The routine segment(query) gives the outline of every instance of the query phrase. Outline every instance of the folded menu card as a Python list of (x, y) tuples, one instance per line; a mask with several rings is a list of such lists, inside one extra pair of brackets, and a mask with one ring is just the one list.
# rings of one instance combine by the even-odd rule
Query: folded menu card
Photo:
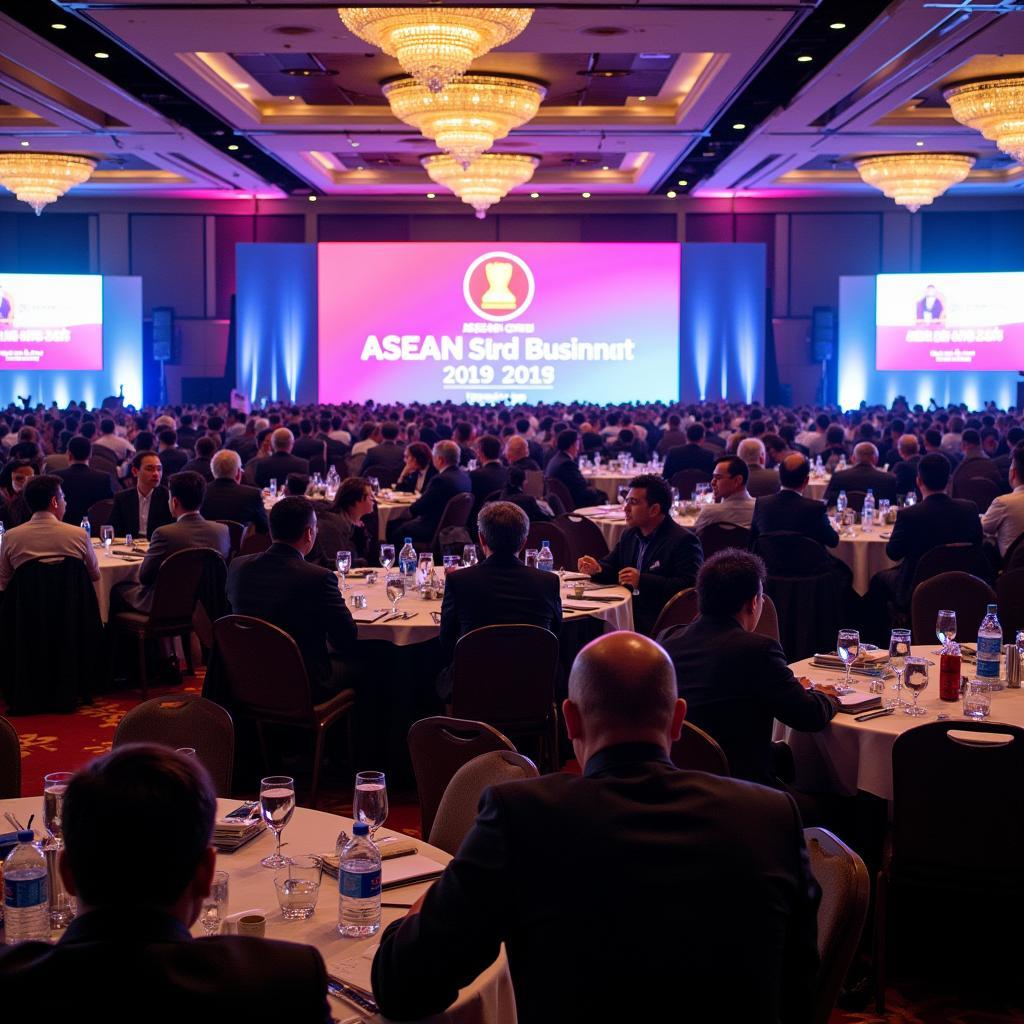
[(857, 692), (840, 695), (837, 699), (839, 703), (839, 712), (846, 714), (855, 714), (875, 708), (881, 707), (881, 696), (876, 694), (866, 694)]

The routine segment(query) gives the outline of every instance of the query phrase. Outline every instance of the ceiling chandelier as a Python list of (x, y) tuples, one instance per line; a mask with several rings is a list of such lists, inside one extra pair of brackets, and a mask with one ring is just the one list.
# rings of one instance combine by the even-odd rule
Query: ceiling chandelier
[(517, 37), (529, 23), (534, 10), (527, 8), (424, 7), (338, 8), (339, 16), (348, 30), (396, 59), (404, 70), (431, 92), (438, 92), (467, 70), (473, 60)]
[(976, 159), (968, 154), (919, 152), (921, 153), (896, 153), (866, 157), (855, 161), (856, 169), (865, 183), (878, 189), (898, 204), (904, 206), (913, 214), (920, 206), (929, 204), (953, 185), (965, 180)]
[(465, 165), (477, 155), (491, 148), (494, 143), (535, 116), (546, 93), (545, 85), (532, 79), (503, 75), (470, 73), (459, 78), (440, 93), (431, 92), (406, 75), (383, 83), (383, 91), (395, 116), (415, 128)]
[(96, 166), (96, 162), (89, 158), (67, 154), (31, 152), (0, 153), (0, 184), (16, 195), (18, 199), (29, 204), (38, 216), (46, 205), (55, 201), (73, 187), (88, 180)]
[(944, 91), (944, 97), (949, 105), (953, 116), (957, 121), (980, 132), (984, 137), (995, 142), (999, 149), (1020, 162), (1024, 162), (1024, 76), (987, 79), (959, 84)]
[(486, 153), (475, 157), (467, 167), (448, 154), (437, 154), (421, 158), (421, 163), (433, 181), (451, 191), (463, 201), (474, 208), (477, 218), (483, 219), (489, 207), (499, 202), (512, 189), (529, 181), (539, 163), (539, 157), (523, 154)]

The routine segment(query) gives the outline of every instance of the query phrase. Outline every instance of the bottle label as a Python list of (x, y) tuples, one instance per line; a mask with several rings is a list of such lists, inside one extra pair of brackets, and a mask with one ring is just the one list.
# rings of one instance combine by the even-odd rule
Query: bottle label
[(340, 895), (345, 898), (364, 899), (379, 898), (381, 891), (381, 869), (365, 872), (356, 872), (341, 870), (339, 874), (339, 887)]
[(25, 879), (12, 879), (5, 876), (4, 883), (4, 897), (5, 907), (13, 909), (29, 908), (48, 903), (48, 894), (47, 877), (44, 872), (37, 876)]

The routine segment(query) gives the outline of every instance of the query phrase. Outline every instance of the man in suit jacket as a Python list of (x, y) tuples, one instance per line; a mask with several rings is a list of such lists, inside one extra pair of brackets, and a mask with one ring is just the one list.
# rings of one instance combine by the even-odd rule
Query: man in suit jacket
[(668, 429), (661, 435), (656, 447), (656, 451), (662, 458), (666, 458), (669, 451), (674, 447), (685, 445), (687, 441), (686, 433), (681, 429), (681, 417), (677, 414), (671, 414), (668, 418)]
[(927, 285), (924, 296), (916, 303), (916, 321), (931, 323), (935, 322), (942, 323), (944, 319), (944, 305), (938, 296), (935, 285)]
[(997, 496), (983, 515), (981, 522), (983, 534), (996, 542), (1000, 557), (1005, 556), (1009, 548), (1024, 532), (1024, 444), (1013, 449), (1009, 472), (1009, 482), (1011, 493)]
[(577, 464), (579, 452), (579, 435), (574, 429), (564, 429), (556, 437), (554, 453), (545, 467), (545, 476), (560, 481), (568, 490), (574, 507), (584, 507), (605, 503), (608, 499), (604, 493), (588, 486)]
[(479, 467), (469, 473), (474, 500), (474, 506), (470, 521), (474, 523), (486, 499), (493, 493), (502, 489), (506, 485), (508, 477), (507, 469), (500, 462), (501, 450), (501, 442), (495, 435), (484, 435), (477, 440), (477, 448)]
[(158, 453), (165, 475), (169, 476), (182, 470), (190, 458), (189, 451), (178, 446), (177, 435), (174, 430), (168, 428), (161, 431), (158, 435)]
[[(31, 1012), (44, 992), (49, 1010), (62, 1019), (79, 1019), (88, 1007), (103, 1008), (103, 1020), (118, 1024), (144, 1020), (166, 1024), (183, 1020), (213, 1024), (238, 1017), (268, 1023), (284, 1020), (326, 1024), (331, 1018), (326, 1002), (326, 973), (320, 953), (310, 946), (247, 936), (226, 936), (193, 940), (188, 930), (198, 918), (214, 874), (217, 854), (211, 843), (217, 803), (212, 784), (201, 762), (157, 745), (127, 744), (79, 769), (67, 787), (62, 814), (65, 849), (58, 868), (67, 890), (78, 898), (78, 915), (56, 944), (34, 941), (0, 948), (0, 982), (7, 1011), (18, 1016)], [(126, 822), (147, 821), (146, 857), (111, 857), (110, 838), (123, 831)]]
[(962, 459), (953, 472), (951, 482), (951, 492), (954, 497), (962, 497), (961, 487), (968, 479), (986, 479), (993, 483), (1000, 493), (1007, 491), (1008, 478), (1001, 473), (996, 465), (983, 450), (979, 431), (973, 428), (963, 430), (961, 441)]
[(663, 468), (663, 474), (668, 481), (677, 472), (684, 469), (697, 469), (707, 473), (710, 478), (714, 463), (714, 452), (705, 446), (705, 429), (701, 423), (693, 423), (685, 430), (688, 440), (686, 444), (673, 447), (668, 451)]
[(764, 444), (759, 438), (746, 438), (737, 445), (736, 455), (748, 465), (747, 493), (754, 499), (777, 493), (781, 486), (777, 469), (766, 469), (767, 452)]
[(163, 473), (163, 467), (158, 455), (151, 451), (138, 452), (132, 461), (132, 473), (136, 486), (131, 489), (118, 492), (115, 496), (109, 523), (114, 529), (115, 536), (120, 537), (131, 534), (135, 537), (151, 536), (155, 530), (172, 522), (169, 491), (160, 483)]
[(833, 474), (824, 496), (824, 502), (827, 508), (833, 506), (840, 490), (847, 492), (872, 490), (876, 503), (882, 499), (895, 502), (898, 491), (896, 475), (878, 469), (878, 450), (872, 442), (861, 442), (855, 446), (853, 453), (853, 467)]
[(633, 589), (632, 606), (635, 630), (649, 635), (664, 605), (677, 592), (693, 585), (703, 558), (700, 542), (693, 532), (675, 523), (669, 514), (671, 507), (671, 492), (665, 479), (655, 474), (643, 474), (631, 480), (625, 506), (627, 528), (614, 549), (602, 561), (586, 555), (578, 561), (579, 571), (591, 576), (599, 583), (616, 583)]
[(268, 486), (272, 479), (276, 479), (282, 488), (289, 473), (309, 474), (309, 462), (305, 459), (296, 457), (292, 453), (294, 437), (289, 429), (281, 427), (273, 431), (271, 438), (272, 453), (266, 457), (254, 459), (246, 470), (251, 472), (252, 483), (261, 488)]
[(716, 503), (702, 505), (692, 529), (699, 537), (703, 529), (713, 524), (724, 523), (750, 529), (755, 502), (747, 490), (748, 475), (750, 468), (739, 456), (720, 456), (715, 464), (711, 483)]
[(55, 473), (61, 478), (67, 506), (65, 514), (66, 521), (77, 526), (94, 503), (114, 496), (113, 477), (108, 473), (90, 469), (88, 464), (92, 447), (86, 438), (77, 435), (68, 442), (68, 468)]
[(359, 474), (364, 477), (376, 477), (382, 487), (391, 487), (398, 479), (404, 467), (404, 447), (398, 442), (399, 430), (398, 424), (392, 421), (385, 421), (380, 429), (382, 439), (380, 444), (376, 445), (367, 452)]
[(229, 568), (227, 580), (227, 597), (235, 613), (264, 619), (291, 635), (301, 652), (313, 690), (314, 701), (326, 700), (345, 685), (350, 674), (345, 662), (354, 658), (357, 628), (340, 592), (335, 572), (304, 560), (315, 545), (317, 534), (316, 516), (312, 503), (304, 497), (287, 497), (277, 502), (270, 513), (271, 548), (256, 555), (236, 557)]
[(247, 526), (251, 523), (257, 533), (266, 534), (269, 528), (267, 514), (259, 488), (242, 484), (242, 470), (240, 457), (236, 451), (223, 449), (214, 455), (211, 461), (213, 480), (206, 488), (200, 512), (206, 520), (232, 520)]
[(217, 450), (217, 442), (209, 436), (202, 436), (196, 440), (195, 445), (196, 457), (185, 464), (182, 471), (196, 472), (208, 483), (212, 481), (213, 477), (211, 466), (212, 457)]
[(897, 458), (891, 467), (891, 471), (896, 479), (896, 490), (897, 496), (916, 492), (916, 485), (918, 466), (921, 458), (917, 437), (912, 434), (903, 434), (898, 438), (896, 448)]
[(751, 548), (760, 534), (781, 531), (790, 531), (800, 533), (828, 548), (837, 547), (840, 538), (829, 522), (826, 507), (823, 502), (803, 497), (808, 482), (810, 466), (806, 456), (795, 453), (786, 457), (778, 467), (781, 487), (780, 493), (756, 499), (751, 527)]
[(293, 456), (305, 459), (310, 462), (318, 458), (326, 466), (326, 446), (324, 442), (313, 437), (313, 422), (306, 417), (299, 421), (299, 435), (294, 441)]
[[(407, 1020), (441, 1012), (506, 946), (520, 1021), (595, 1022), (609, 1019), (608, 987), (596, 979), (626, 978), (649, 1006), (681, 1006), (684, 1019), (695, 1021), (809, 1021), (817, 972), (816, 915), (820, 893), (810, 873), (797, 809), (790, 795), (738, 780), (675, 769), (668, 754), (682, 727), (686, 706), (678, 697), (672, 664), (656, 643), (630, 632), (611, 632), (590, 643), (575, 659), (563, 712), (582, 775), (559, 773), (492, 787), (484, 792), (476, 821), (446, 871), (409, 913), (384, 931), (372, 969), (374, 995), (386, 1017)], [(629, 893), (595, 901), (594, 892), (626, 870)], [(643, 940), (635, 942), (638, 906), (643, 908)]]
[(530, 456), (528, 444), (525, 438), (517, 435), (508, 438), (505, 447), (505, 458), (509, 469), (518, 468), (526, 472), (530, 471), (537, 472), (541, 470), (540, 464)]
[(783, 650), (776, 639), (754, 632), (763, 608), (764, 563), (755, 555), (736, 549), (727, 549), (711, 556), (698, 573), (697, 588), (700, 614), (690, 625), (670, 627), (657, 638), (673, 660), (680, 695), (687, 703), (689, 720), (709, 733), (724, 749), (732, 777), (782, 789), (773, 766), (772, 732), (775, 719), (797, 730), (815, 732), (824, 728), (837, 712), (833, 686), (810, 689), (808, 680), (798, 680), (789, 668)]
[(539, 469), (543, 461), (543, 450), (541, 445), (534, 439), (529, 436), (531, 425), (529, 419), (525, 417), (518, 418), (515, 424), (516, 434), (515, 436), (521, 438), (526, 444), (527, 448), (526, 457), (534, 461)]
[(432, 456), (437, 474), (432, 478), (421, 496), (410, 508), (411, 519), (394, 519), (388, 524), (387, 537), (393, 543), (400, 546), (404, 537), (411, 537), (414, 542), (428, 543), (432, 540), (449, 500), (459, 493), (473, 493), (470, 478), (459, 466), (459, 447), (454, 441), (441, 441), (434, 445)]

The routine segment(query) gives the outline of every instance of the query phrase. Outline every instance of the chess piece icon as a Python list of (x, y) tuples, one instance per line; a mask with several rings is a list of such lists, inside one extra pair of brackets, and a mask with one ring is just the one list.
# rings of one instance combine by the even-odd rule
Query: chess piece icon
[(508, 310), (515, 309), (518, 304), (516, 297), (509, 287), (514, 270), (513, 264), (506, 261), (493, 261), (485, 264), (484, 271), (489, 287), (482, 297), (481, 308), (491, 310)]

